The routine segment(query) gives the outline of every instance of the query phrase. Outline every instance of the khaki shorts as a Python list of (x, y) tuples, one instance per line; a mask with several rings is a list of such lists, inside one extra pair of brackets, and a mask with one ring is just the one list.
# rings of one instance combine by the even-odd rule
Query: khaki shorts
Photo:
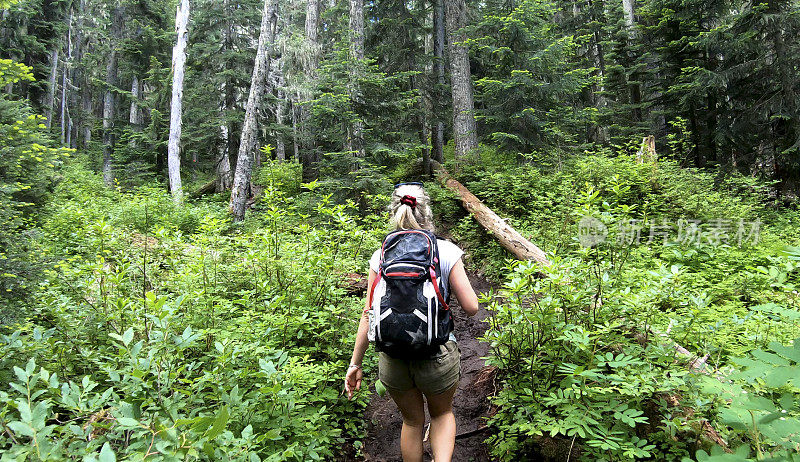
[(460, 360), (461, 354), (460, 349), (455, 341), (451, 340), (444, 345), (440, 346), (440, 350), (432, 359), (416, 360), (405, 360), (392, 358), (383, 352), (379, 352), (378, 375), (379, 379), (389, 391), (402, 392), (416, 387), (426, 395), (438, 395), (448, 390), (460, 381), (461, 373)]

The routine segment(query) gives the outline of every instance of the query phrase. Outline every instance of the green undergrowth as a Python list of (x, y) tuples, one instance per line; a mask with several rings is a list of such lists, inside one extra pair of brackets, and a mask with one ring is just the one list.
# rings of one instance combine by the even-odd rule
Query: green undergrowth
[[(796, 460), (800, 444), (800, 391), (796, 378), (800, 340), (799, 258), (797, 230), (792, 225), (798, 211), (774, 208), (767, 194), (767, 187), (754, 180), (735, 176), (723, 180), (701, 171), (680, 168), (675, 162), (641, 163), (625, 153), (604, 152), (578, 157), (555, 167), (528, 161), (510, 170), (504, 156), (486, 148), (477, 157), (450, 167), (467, 187), (519, 231), (547, 252), (554, 265), (547, 268), (531, 262), (516, 262), (461, 210), (452, 193), (436, 188), (439, 215), (455, 225), (452, 233), (467, 249), (473, 265), (484, 262), (487, 276), (503, 283), (501, 290), (484, 298), (495, 313), (485, 338), (491, 347), (489, 362), (498, 368), (500, 390), (493, 400), (500, 410), (489, 420), (494, 432), (488, 441), (497, 460), (540, 458), (547, 460)], [(702, 373), (690, 361), (702, 356)], [(676, 352), (676, 344), (692, 353), (688, 356)]]
[(348, 273), (364, 273), (368, 255), (378, 244), (383, 228), (357, 217), (353, 204), (335, 204), (320, 193), (310, 200), (288, 194), (297, 192), (291, 171), (266, 185), (257, 210), (243, 224), (231, 224), (224, 201), (217, 198), (176, 206), (158, 186), (143, 186), (125, 191), (104, 188), (98, 176), (74, 165), (64, 170), (62, 179), (42, 213), (43, 223), (31, 245), (45, 269), (29, 296), (15, 306), (17, 323), (3, 327), (0, 336), (0, 380), (10, 386), (0, 391), (0, 450), (2, 460), (270, 460), (319, 460), (332, 458), (348, 447), (357, 455), (364, 426), (360, 417), (368, 399), (363, 393), (351, 402), (341, 396), (341, 378), (351, 351), (362, 298), (347, 294)]

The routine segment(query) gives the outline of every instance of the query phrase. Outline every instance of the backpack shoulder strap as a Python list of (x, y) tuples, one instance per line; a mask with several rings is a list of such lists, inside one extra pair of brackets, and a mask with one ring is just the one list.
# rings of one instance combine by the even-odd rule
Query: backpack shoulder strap
[(384, 257), (383, 252), (385, 244), (386, 239), (389, 235), (384, 237), (381, 245), (379, 261), (378, 270), (376, 277), (373, 282), (369, 288), (368, 293), (368, 304), (364, 311), (367, 312), (372, 306), (374, 292), (377, 285), (382, 276), (382, 266)]
[(375, 289), (378, 283), (382, 276), (382, 269), (379, 268), (379, 270), (369, 289), (368, 296), (368, 303), (364, 310), (366, 312), (371, 309), (373, 301), (373, 297)]
[(436, 271), (433, 266), (429, 270), (429, 275), (435, 291), (439, 301), (445, 309), (445, 310), (449, 310), (449, 306), (444, 299), (439, 288), (439, 282), (437, 279)]

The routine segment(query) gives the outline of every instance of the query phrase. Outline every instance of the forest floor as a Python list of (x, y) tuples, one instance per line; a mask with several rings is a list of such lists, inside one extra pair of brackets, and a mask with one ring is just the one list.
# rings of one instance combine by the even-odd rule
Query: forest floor
[[(488, 355), (489, 345), (479, 340), (489, 326), (484, 320), (492, 315), (482, 306), (474, 317), (466, 317), (454, 296), (450, 301), (455, 313), (455, 334), (461, 353), (462, 376), (454, 400), (454, 411), (457, 428), (457, 437), (452, 462), (482, 462), (490, 460), (488, 448), (483, 441), (489, 434), (481, 428), (486, 427), (486, 419), (490, 412), (490, 404), (487, 397), (494, 393), (494, 374), (488, 374), (483, 357)], [(402, 461), (400, 449), (400, 435), (402, 420), (398, 409), (388, 394), (384, 397), (374, 394), (365, 413), (365, 420), (369, 423), (363, 449), (365, 462), (391, 462)], [(469, 278), (476, 293), (486, 292), (492, 287), (485, 279), (469, 272)], [(433, 460), (429, 440), (425, 444), (425, 461)]]

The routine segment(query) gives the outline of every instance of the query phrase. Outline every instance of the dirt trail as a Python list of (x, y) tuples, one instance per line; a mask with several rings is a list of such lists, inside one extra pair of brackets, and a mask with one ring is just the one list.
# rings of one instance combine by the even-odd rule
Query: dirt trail
[[(484, 366), (483, 358), (488, 352), (488, 345), (478, 340), (489, 326), (482, 321), (490, 315), (482, 306), (474, 317), (468, 318), (460, 308), (456, 299), (452, 297), (452, 305), (455, 315), (455, 335), (461, 351), (462, 376), (454, 400), (454, 410), (458, 434), (463, 436), (457, 438), (453, 458), (453, 462), (481, 462), (490, 460), (487, 446), (482, 442), (487, 436), (486, 431), (474, 431), (486, 425), (486, 417), (489, 410), (489, 404), (486, 398), (493, 390), (492, 380), (479, 380), (479, 375)], [(371, 462), (391, 462), (402, 461), (400, 450), (400, 433), (402, 421), (399, 411), (388, 395), (382, 398), (375, 393), (365, 413), (365, 418), (368, 423), (367, 436), (364, 440), (364, 460)], [(476, 293), (486, 292), (491, 287), (486, 280), (470, 273), (469, 278)], [(426, 462), (431, 460), (430, 444), (426, 442)]]

